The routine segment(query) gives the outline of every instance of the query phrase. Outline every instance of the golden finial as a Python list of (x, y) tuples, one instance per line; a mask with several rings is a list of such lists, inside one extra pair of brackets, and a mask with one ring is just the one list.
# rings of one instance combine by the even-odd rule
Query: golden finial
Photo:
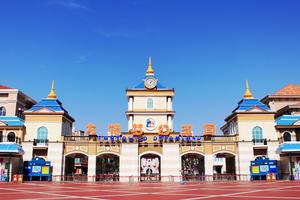
[(53, 99), (57, 98), (55, 93), (54, 86), (54, 79), (52, 82), (52, 85), (50, 93), (48, 95), (48, 99)]
[(244, 99), (252, 99), (253, 97), (251, 92), (249, 88), (248, 80), (246, 80), (246, 90), (244, 94)]
[(150, 56), (149, 55), (148, 64), (148, 68), (146, 72), (146, 75), (154, 75), (154, 72), (152, 68), (152, 61)]

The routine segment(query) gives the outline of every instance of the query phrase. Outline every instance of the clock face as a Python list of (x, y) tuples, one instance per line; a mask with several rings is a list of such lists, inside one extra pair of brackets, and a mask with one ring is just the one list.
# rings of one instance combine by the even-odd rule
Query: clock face
[(155, 88), (157, 83), (157, 80), (155, 78), (151, 77), (150, 78), (146, 78), (144, 81), (144, 84), (146, 88), (151, 89)]

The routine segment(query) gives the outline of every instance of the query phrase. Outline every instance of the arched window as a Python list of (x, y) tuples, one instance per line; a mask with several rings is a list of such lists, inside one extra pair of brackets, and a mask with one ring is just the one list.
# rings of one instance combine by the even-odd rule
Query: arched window
[(40, 127), (37, 131), (37, 143), (46, 143), (46, 142), (48, 138), (48, 131), (46, 127)]
[(10, 142), (15, 142), (16, 136), (15, 138), (15, 133), (13, 132), (9, 132), (7, 136), (7, 141)]
[(148, 98), (147, 101), (147, 109), (153, 109), (153, 99), (152, 98)]
[(290, 142), (291, 140), (291, 134), (288, 132), (284, 132), (283, 136), (284, 142)]
[(254, 143), (262, 143), (263, 141), (263, 132), (261, 127), (257, 126), (253, 128), (252, 131), (252, 135)]
[(6, 111), (5, 107), (0, 107), (0, 116), (6, 116)]

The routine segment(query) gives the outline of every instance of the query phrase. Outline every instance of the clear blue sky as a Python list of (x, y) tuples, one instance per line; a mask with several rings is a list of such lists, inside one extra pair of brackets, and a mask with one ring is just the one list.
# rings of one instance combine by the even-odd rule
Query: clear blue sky
[(85, 125), (89, 122), (95, 123), (99, 133), (107, 130), (107, 124), (119, 122), (123, 131), (127, 131), (125, 89), (139, 83), (144, 76), (148, 55), (152, 56), (155, 73), (161, 82), (170, 87), (174, 87), (176, 94), (174, 105), (176, 112), (174, 124), (178, 132), (182, 123), (192, 123), (194, 132), (200, 132), (204, 123), (216, 123), (220, 128), (224, 119), (235, 107), (243, 95), (245, 79), (249, 79), (250, 87), (255, 97), (260, 98), (277, 90), (289, 83), (300, 84), (300, 1), (252, 0), (246, 1), (212, 0), (86, 0), (7, 0), (0, 3), (0, 62), (1, 76), (0, 83), (11, 87), (18, 88), (38, 101), (48, 95), (52, 78), (56, 83), (56, 92), (65, 107), (76, 120), (76, 128), (85, 130)]

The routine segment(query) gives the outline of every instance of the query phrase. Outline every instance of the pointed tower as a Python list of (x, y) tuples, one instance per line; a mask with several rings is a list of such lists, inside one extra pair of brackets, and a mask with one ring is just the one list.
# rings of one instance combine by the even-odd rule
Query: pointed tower
[(51, 165), (53, 166), (53, 174), (61, 175), (62, 164), (63, 156), (63, 136), (72, 135), (72, 128), (74, 120), (69, 114), (67, 110), (63, 108), (62, 104), (57, 98), (54, 87), (54, 81), (52, 81), (51, 90), (47, 97), (43, 99), (28, 110), (24, 112), (25, 118), (26, 133), (23, 144), (25, 152), (23, 157), (24, 161), (28, 161), (37, 156), (42, 157), (47, 161), (51, 161)]
[(174, 94), (174, 89), (169, 89), (161, 85), (157, 78), (154, 75), (154, 71), (152, 65), (152, 60), (150, 56), (148, 59), (148, 64), (145, 77), (142, 82), (138, 85), (132, 88), (126, 90), (126, 94), (128, 98), (128, 110), (126, 113), (128, 121), (128, 132), (133, 128), (133, 125), (138, 125), (143, 127), (143, 132), (148, 133), (158, 133), (158, 129), (160, 125), (167, 125), (173, 132), (173, 118), (175, 114), (172, 108), (172, 102)]
[(248, 80), (246, 80), (246, 90), (244, 94), (244, 99), (253, 99), (253, 96), (249, 88)]
[(258, 100), (259, 99), (254, 98), (249, 88), (248, 80), (246, 83), (246, 90), (244, 94), (243, 99), (239, 102), (237, 106), (232, 112), (225, 120), (225, 125), (221, 129), (224, 135), (236, 135), (238, 139), (238, 144), (237, 148), (238, 154), (239, 166), (236, 166), (236, 174), (250, 174), (249, 168), (251, 159), (252, 161), (258, 156), (267, 156), (271, 159), (278, 159), (278, 155), (276, 153), (276, 149), (278, 146), (278, 140), (275, 128), (275, 113), (271, 111), (269, 107)]
[(149, 56), (148, 61), (148, 67), (146, 72), (146, 76), (154, 76), (154, 71), (152, 67), (152, 63), (151, 56)]
[(48, 99), (56, 99), (57, 98), (54, 88), (54, 81), (53, 79), (51, 89), (49, 94), (48, 95)]

